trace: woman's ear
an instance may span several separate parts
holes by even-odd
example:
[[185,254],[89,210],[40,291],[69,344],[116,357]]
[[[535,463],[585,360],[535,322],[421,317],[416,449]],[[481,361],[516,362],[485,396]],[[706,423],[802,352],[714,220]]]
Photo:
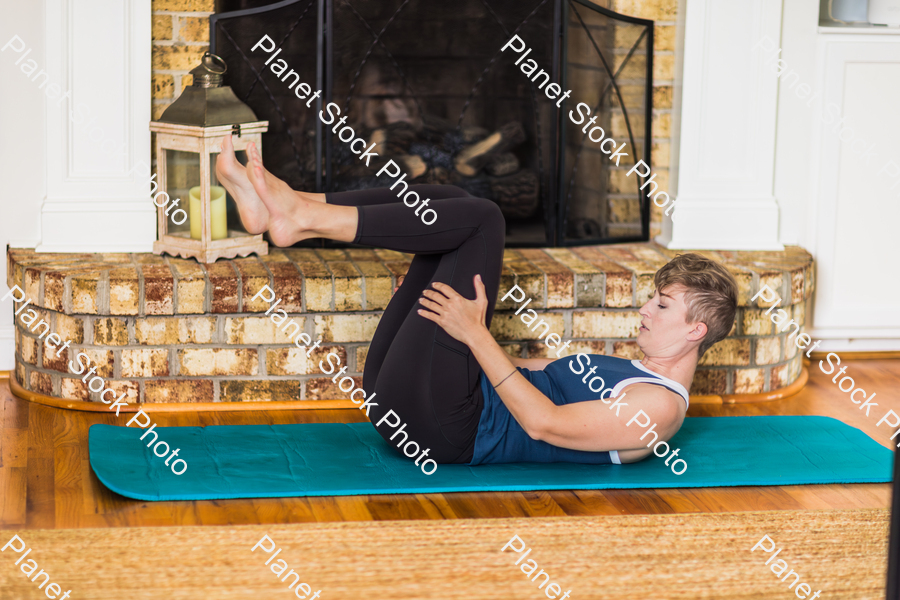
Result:
[[688,334],[687,339],[690,341],[699,341],[703,339],[706,335],[708,333],[708,329],[705,323],[698,322],[692,330]]

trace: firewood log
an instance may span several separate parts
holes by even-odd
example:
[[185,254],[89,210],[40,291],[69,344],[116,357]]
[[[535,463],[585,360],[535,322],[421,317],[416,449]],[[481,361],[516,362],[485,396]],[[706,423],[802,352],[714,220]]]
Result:
[[489,177],[492,198],[499,206],[505,217],[510,218],[528,218],[534,215],[538,208],[540,200],[540,183],[538,177],[531,170],[521,170],[515,174],[504,177]]
[[467,126],[462,128],[462,140],[466,143],[473,143],[482,140],[490,134],[490,131],[482,127],[474,126]]
[[449,174],[446,168],[434,167],[429,169],[426,175],[425,182],[429,184],[447,184],[449,181]]
[[510,175],[519,170],[520,164],[516,155],[510,152],[506,152],[492,156],[484,168],[489,175],[500,177]]
[[399,157],[399,162],[404,165],[409,175],[409,179],[416,179],[424,175],[427,170],[427,165],[421,157],[416,155],[404,155]]
[[522,124],[518,122],[512,122],[505,125],[483,140],[465,148],[457,155],[454,162],[456,170],[464,176],[475,176],[478,172],[494,155],[503,153],[525,141],[526,135]]
[[381,150],[387,154],[396,155],[404,155],[409,154],[410,145],[415,141],[417,134],[413,125],[403,121],[388,124],[386,127],[373,130],[367,139],[372,143],[376,144]]

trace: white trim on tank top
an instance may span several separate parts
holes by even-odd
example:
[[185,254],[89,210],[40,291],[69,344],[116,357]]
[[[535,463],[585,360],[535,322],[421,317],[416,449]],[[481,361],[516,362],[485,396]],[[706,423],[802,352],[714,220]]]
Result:
[[673,388],[675,392],[682,396],[687,406],[689,406],[689,393],[681,384],[671,379],[661,375],[647,368],[639,360],[635,359],[630,362],[635,366],[635,367],[645,372],[655,376]]
[[[689,395],[686,389],[681,384],[663,376],[647,368],[637,360],[632,360],[631,363],[639,369],[655,376],[654,378],[638,377],[629,378],[621,381],[614,387],[610,397],[617,397],[619,393],[623,388],[635,383],[650,383],[654,384],[665,383],[672,386],[672,390],[679,394],[684,400],[689,407]],[[617,450],[608,451],[613,464],[622,464]]]
[[[630,385],[638,383],[648,383],[658,385],[669,382],[653,377],[634,377],[620,381],[613,389],[611,394],[607,399],[615,399],[624,388]],[[681,395],[687,404],[688,401],[686,396],[677,390],[670,390]],[[608,403],[606,399],[604,402]]]

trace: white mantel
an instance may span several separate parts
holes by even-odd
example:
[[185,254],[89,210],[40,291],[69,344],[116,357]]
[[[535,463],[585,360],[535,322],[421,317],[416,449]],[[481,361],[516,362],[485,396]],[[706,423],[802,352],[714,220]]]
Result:
[[[0,0],[0,48],[18,36],[25,48],[17,41],[0,53],[0,76],[3,92],[0,96],[0,174],[4,183],[0,198],[0,240],[2,246],[33,247],[46,251],[149,251],[155,238],[155,215],[145,180],[130,172],[135,165],[150,165],[150,120],[151,0],[43,0],[24,2]],[[14,348],[11,306],[8,299],[0,304],[0,369],[12,368]],[[6,260],[0,261],[0,277],[6,282]]]
[[[38,251],[67,252],[103,251],[107,252],[150,251],[156,236],[155,210],[148,198],[149,185],[151,96],[150,92],[151,24],[150,0],[101,1],[45,0],[45,64],[51,80],[72,94],[69,99],[46,101],[46,192],[41,205],[41,237]],[[34,85],[22,77],[18,85]]]
[[779,250],[783,248],[778,235],[779,210],[773,191],[778,88],[776,78],[763,70],[763,57],[750,49],[764,36],[776,40],[780,39],[782,1],[687,0],[679,8],[679,50],[683,61],[676,75],[676,104],[673,117],[676,135],[671,181],[676,193],[675,221],[665,218],[659,242],[671,248],[684,249]]

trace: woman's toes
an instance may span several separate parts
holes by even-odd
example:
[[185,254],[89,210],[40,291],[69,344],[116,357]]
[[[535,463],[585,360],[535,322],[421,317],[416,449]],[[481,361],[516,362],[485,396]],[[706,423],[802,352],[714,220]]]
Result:
[[249,144],[249,149],[248,153],[254,165],[258,167],[262,170],[264,168],[261,157],[254,143]]
[[249,180],[257,194],[264,204],[268,207],[269,198],[268,189],[262,168],[259,166],[251,162],[246,168],[246,172]]
[[225,168],[226,172],[231,169],[226,168],[233,165],[236,161],[230,136],[226,136],[222,141],[220,145],[220,152],[217,161],[217,167],[221,162]]
[[268,212],[265,205],[260,199],[251,181],[248,177],[253,168],[247,169],[237,161],[230,136],[223,138],[220,146],[221,152],[216,159],[216,171],[218,182],[226,188],[236,202],[241,220],[248,233],[255,234],[263,233],[266,229],[268,221]]

